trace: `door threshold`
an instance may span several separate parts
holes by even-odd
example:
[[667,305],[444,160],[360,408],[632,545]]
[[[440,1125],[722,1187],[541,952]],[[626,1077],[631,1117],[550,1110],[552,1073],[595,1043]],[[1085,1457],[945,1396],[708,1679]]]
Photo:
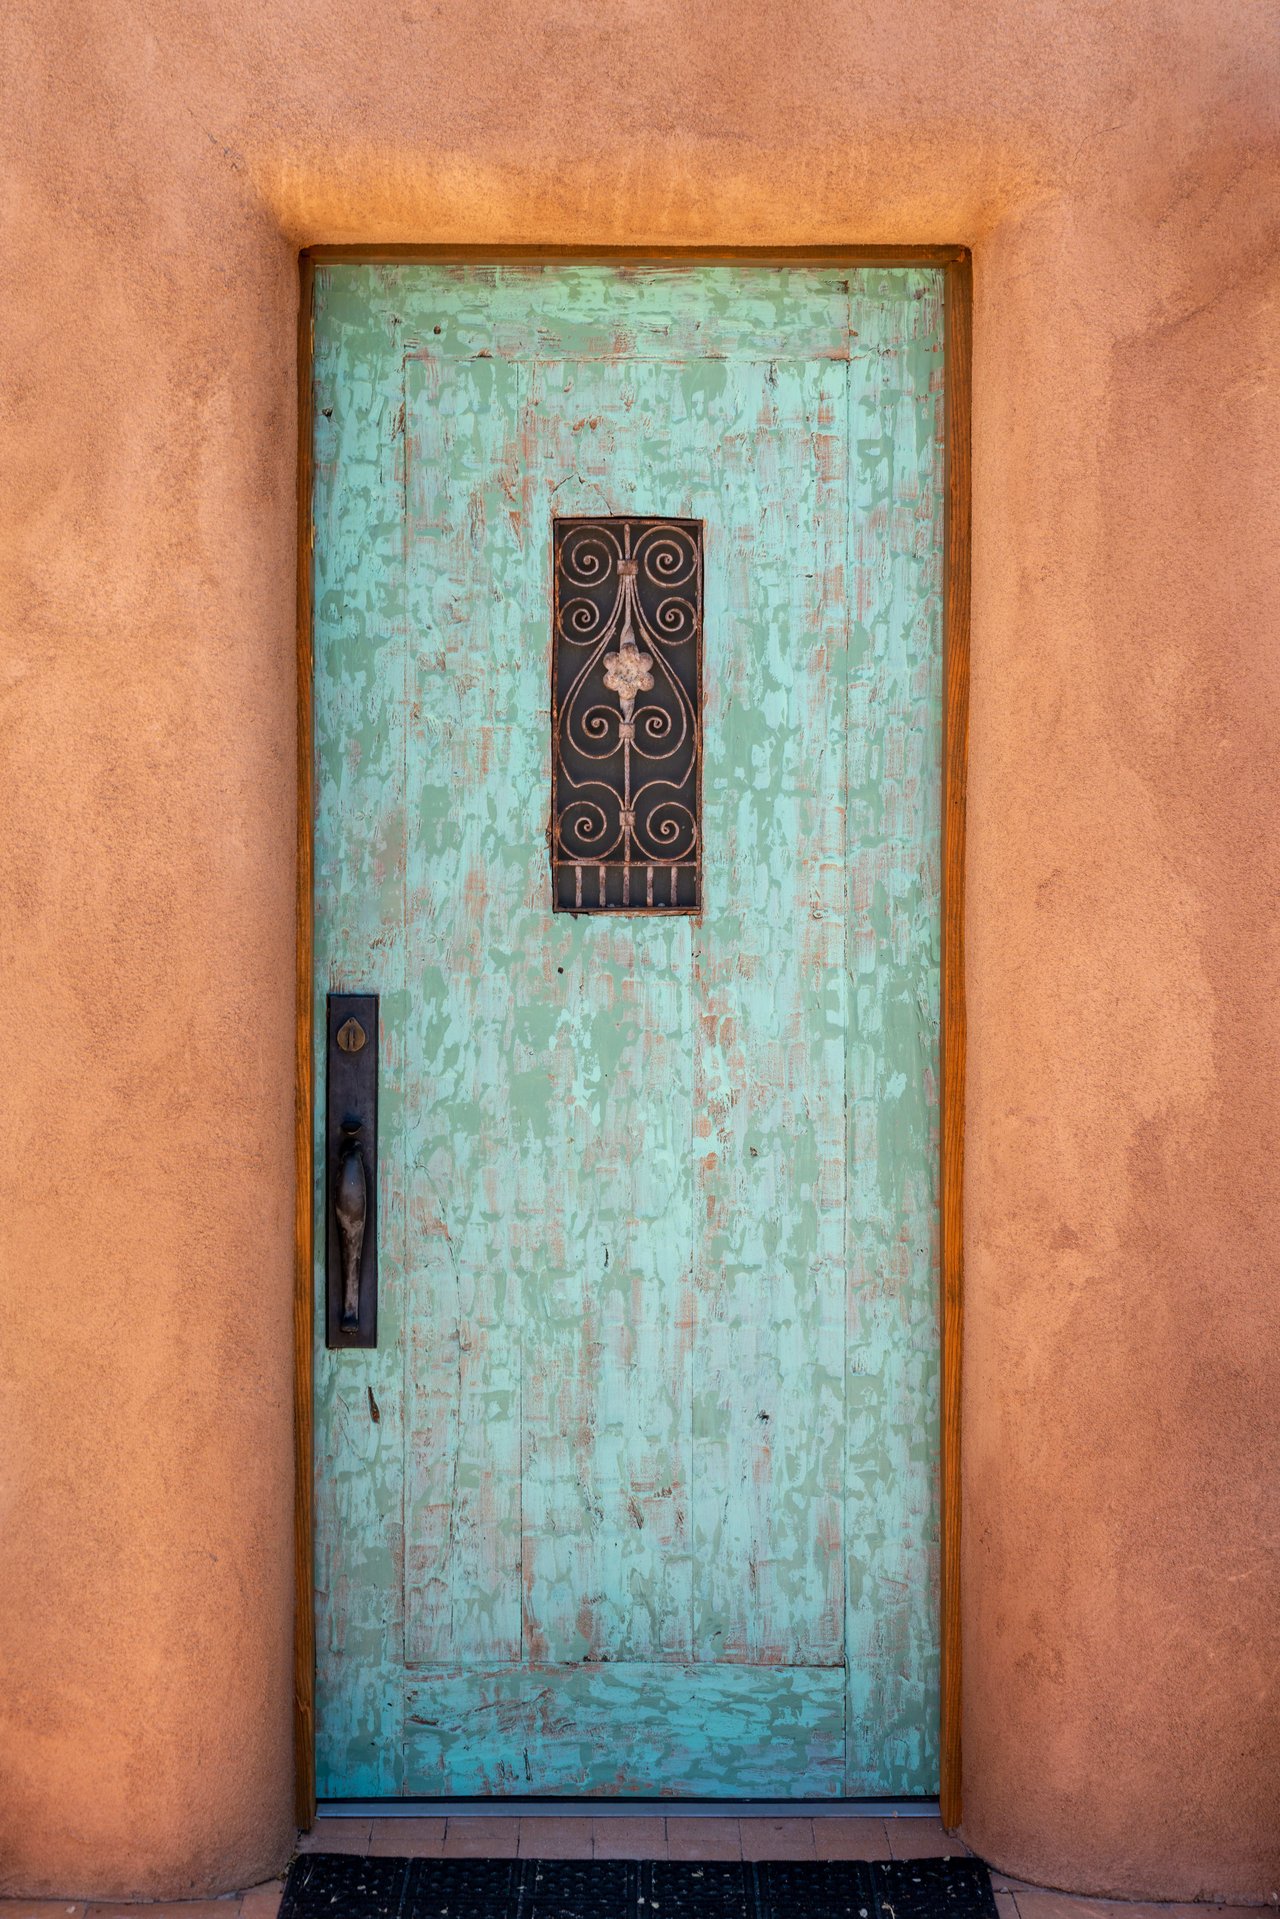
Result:
[[939,1799],[746,1800],[545,1798],[457,1799],[331,1799],[317,1802],[316,1819],[458,1817],[647,1817],[804,1818],[847,1817],[887,1818],[940,1817]]

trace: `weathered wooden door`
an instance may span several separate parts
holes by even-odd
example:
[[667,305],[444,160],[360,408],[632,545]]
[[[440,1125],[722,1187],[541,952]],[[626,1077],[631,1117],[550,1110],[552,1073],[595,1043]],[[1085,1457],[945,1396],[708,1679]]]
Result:
[[[379,1343],[375,1351],[325,1350],[322,1264],[316,1274],[318,1774],[320,1796],[581,1793],[801,1797],[934,1792],[938,1765],[938,1074],[941,665],[941,274],[923,269],[329,265],[315,277],[314,465],[316,1033],[331,989],[380,992]],[[553,519],[581,515],[672,516],[700,524],[705,555],[701,913],[553,913],[548,851]],[[317,1056],[317,1137],[323,1137],[324,1051]]]

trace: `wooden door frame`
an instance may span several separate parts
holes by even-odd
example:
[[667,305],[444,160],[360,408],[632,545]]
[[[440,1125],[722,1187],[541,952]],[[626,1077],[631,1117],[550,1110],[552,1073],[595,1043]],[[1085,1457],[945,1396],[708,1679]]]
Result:
[[298,373],[296,1035],[295,1048],[295,1286],[294,1290],[295,1582],[294,1688],[295,1796],[297,1824],[308,1829],[316,1817],[313,1418],[313,841],[312,452],[313,282],[315,265],[332,263],[521,264],[581,262],[607,264],[933,266],[944,272],[943,832],[941,1038],[941,1572],[940,1799],[943,1824],[952,1829],[961,1823],[960,1432],[963,1307],[963,1167],[966,1036],[964,969],[964,897],[970,622],[972,269],[969,248],[959,246],[780,248],[619,248],[349,245],[312,247],[299,254]]

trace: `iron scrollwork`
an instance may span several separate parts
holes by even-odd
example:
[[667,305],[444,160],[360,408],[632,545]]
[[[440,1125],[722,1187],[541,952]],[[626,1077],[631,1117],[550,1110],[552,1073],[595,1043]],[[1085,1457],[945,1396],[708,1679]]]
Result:
[[572,912],[697,912],[701,903],[701,735],[703,528],[698,521],[615,516],[555,520],[552,673],[553,795],[550,839],[554,906]]

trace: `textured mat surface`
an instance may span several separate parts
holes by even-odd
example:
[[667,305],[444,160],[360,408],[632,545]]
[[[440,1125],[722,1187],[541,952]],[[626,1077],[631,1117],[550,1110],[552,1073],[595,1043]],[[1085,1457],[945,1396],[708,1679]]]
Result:
[[401,1859],[313,1853],[296,1859],[289,1872],[279,1919],[997,1919],[987,1867],[970,1858],[876,1862],[795,1861],[724,1863],[605,1860],[469,1859]]

